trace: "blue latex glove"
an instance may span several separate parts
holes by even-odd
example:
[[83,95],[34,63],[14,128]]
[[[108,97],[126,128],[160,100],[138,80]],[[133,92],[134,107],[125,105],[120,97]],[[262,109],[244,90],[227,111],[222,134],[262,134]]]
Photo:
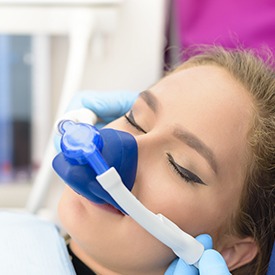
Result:
[[96,125],[99,129],[106,124],[120,117],[126,113],[131,107],[138,96],[139,92],[128,91],[124,91],[118,90],[120,91],[101,92],[97,91],[84,91],[75,95],[68,107],[68,111],[85,107],[92,111],[100,118],[100,122]]
[[199,270],[193,266],[190,266],[183,261],[184,260],[178,259],[174,260],[165,273],[165,275],[199,275],[197,274],[204,275],[229,275],[230,273],[224,260],[222,256],[216,251],[212,249],[212,239],[208,234],[204,234],[197,237],[196,239],[202,243],[206,249],[201,258],[199,262]]

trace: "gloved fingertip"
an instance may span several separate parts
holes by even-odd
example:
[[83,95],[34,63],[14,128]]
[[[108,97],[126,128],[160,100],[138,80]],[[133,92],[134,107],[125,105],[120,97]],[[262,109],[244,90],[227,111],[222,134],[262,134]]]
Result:
[[97,129],[99,129],[103,128],[106,124],[102,122],[103,123],[96,123],[96,125],[95,125]]
[[211,249],[213,247],[213,243],[212,238],[210,235],[206,234],[202,234],[196,237],[196,239],[201,243],[202,243],[206,251],[206,249]]
[[221,254],[215,250],[211,249],[209,249],[204,252],[199,262],[199,266],[200,274],[205,275],[209,274],[222,275],[230,275],[230,273],[227,266],[225,261]]
[[117,117],[104,117],[104,121],[106,125],[107,124],[117,119]]
[[178,262],[179,259],[178,258],[176,259],[170,264],[168,268],[164,274],[165,275],[173,275],[174,273],[174,271]]
[[189,265],[182,260],[180,258],[179,260],[176,267],[174,274],[175,275],[180,275],[184,274],[193,275],[198,275],[198,270],[195,266]]

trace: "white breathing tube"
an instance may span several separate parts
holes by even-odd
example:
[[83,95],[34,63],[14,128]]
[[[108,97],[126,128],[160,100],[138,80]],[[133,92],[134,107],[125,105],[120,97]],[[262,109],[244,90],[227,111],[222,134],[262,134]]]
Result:
[[112,166],[108,171],[96,177],[96,178],[101,185],[128,214],[139,224],[146,230],[163,243],[172,249],[176,255],[190,265],[196,265],[203,253],[204,249],[203,245],[190,235],[181,230],[178,226],[161,214],[154,214],[149,210],[139,201],[136,198],[125,186],[116,170]]
[[[182,259],[188,264],[197,266],[200,259],[204,251],[204,246],[198,241],[195,238],[181,230],[177,225],[161,214],[155,214],[146,208],[125,186],[122,181],[120,176],[114,167],[112,167],[102,174],[97,176],[96,179],[105,190],[109,193],[122,209],[124,209],[129,215],[132,218],[147,231],[160,241],[172,249],[177,256]],[[97,119],[96,115],[91,110],[83,108],[83,109],[74,110],[64,115],[56,124],[56,127],[61,120],[68,119],[78,122],[93,124],[95,124]]]

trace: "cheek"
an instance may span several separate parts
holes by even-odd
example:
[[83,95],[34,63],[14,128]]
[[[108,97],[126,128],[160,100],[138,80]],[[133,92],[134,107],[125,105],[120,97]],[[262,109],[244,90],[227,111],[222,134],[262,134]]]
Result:
[[[77,239],[81,239],[88,243],[92,237],[101,232],[102,232],[102,228],[106,227],[104,223],[104,215],[102,215],[100,211],[97,211],[97,208],[93,208],[87,200],[73,191],[73,190],[66,186],[59,203],[58,208],[59,217],[64,228],[68,234],[72,237]],[[96,227],[92,224],[102,224],[101,231]]]
[[[188,183],[178,178],[171,170],[168,166],[165,156],[159,153],[165,151],[162,146],[165,140],[157,140],[155,136],[153,142],[147,135],[146,140],[137,136],[139,143],[139,160],[137,176],[132,192],[148,209],[155,213],[161,213],[171,220],[186,232],[194,236],[204,233],[209,233],[214,238],[229,218],[235,208],[235,203],[232,203],[233,194],[225,190],[225,185],[221,186],[221,184],[217,183],[210,186],[204,186]],[[105,126],[112,128],[129,131],[128,124],[121,118]]]
[[63,227],[69,235],[78,235],[82,233],[81,231],[83,231],[82,227],[78,226],[76,226],[80,223],[82,224],[85,220],[85,208],[80,202],[78,198],[79,196],[75,193],[68,187],[66,186],[61,197],[60,202],[59,200],[58,211],[59,217]]
[[122,268],[129,267],[129,271],[136,267],[140,270],[143,268],[150,270],[153,268],[164,271],[175,256],[171,251],[148,233],[129,217],[124,218],[119,220],[111,216],[100,215],[97,216],[96,211],[89,211],[78,201],[78,195],[68,188],[65,189],[59,204],[59,212],[60,218],[65,230],[72,238],[77,246],[88,255],[97,261],[101,263]]
[[[155,167],[149,164],[141,167],[133,191],[137,198],[149,209],[153,212],[162,214],[171,220],[181,228],[181,229],[194,236],[204,233],[209,233],[213,236],[219,231],[228,218],[232,205],[226,202],[228,199],[218,195],[219,191],[209,186],[195,186],[189,183],[183,182],[173,181],[173,177],[167,175],[167,168],[163,167]],[[153,171],[159,171],[156,173]]]
[[111,128],[119,130],[123,130],[127,132],[126,127],[127,129],[127,123],[125,118],[123,117],[121,117],[105,125],[104,128]]

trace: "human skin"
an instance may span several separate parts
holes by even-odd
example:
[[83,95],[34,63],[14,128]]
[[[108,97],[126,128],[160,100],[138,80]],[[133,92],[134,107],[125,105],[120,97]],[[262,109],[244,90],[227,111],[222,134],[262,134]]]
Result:
[[[150,89],[149,93],[142,94],[133,106],[131,114],[126,114],[132,123],[133,119],[142,130],[137,129],[124,116],[106,126],[128,132],[135,136],[138,146],[138,166],[136,178],[132,192],[151,212],[163,214],[185,231],[194,236],[207,232],[213,237],[216,249],[222,252],[241,240],[236,236],[225,237],[232,215],[237,212],[241,192],[244,184],[245,170],[248,158],[247,137],[251,124],[253,111],[251,98],[245,89],[223,69],[213,65],[204,65],[188,68],[165,77]],[[71,248],[82,260],[98,274],[163,274],[175,256],[171,250],[154,238],[129,217],[90,202],[66,186],[59,205],[59,213],[62,224],[71,237]],[[177,173],[169,161],[172,157],[177,164],[195,174],[200,180],[187,180]],[[230,269],[244,264],[236,258],[231,262],[232,252],[225,256]]]

